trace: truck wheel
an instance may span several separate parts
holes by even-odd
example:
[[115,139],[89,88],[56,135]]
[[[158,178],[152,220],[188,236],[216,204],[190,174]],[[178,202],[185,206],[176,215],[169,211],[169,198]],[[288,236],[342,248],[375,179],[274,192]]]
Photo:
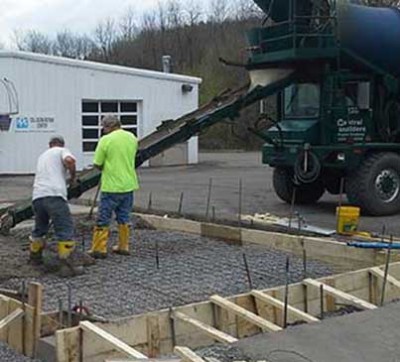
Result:
[[394,214],[400,211],[400,156],[395,153],[377,153],[366,158],[357,170],[346,179],[346,191],[349,202],[361,207],[362,211],[370,215],[389,215]]
[[[296,185],[294,184],[293,179],[293,173],[290,169],[284,168],[275,168],[273,175],[273,183],[274,189],[279,198],[284,201],[290,204],[292,200],[293,190]],[[311,204],[317,202],[325,192],[325,189],[321,181],[319,179],[309,184],[301,184],[297,187],[295,201],[296,204]]]

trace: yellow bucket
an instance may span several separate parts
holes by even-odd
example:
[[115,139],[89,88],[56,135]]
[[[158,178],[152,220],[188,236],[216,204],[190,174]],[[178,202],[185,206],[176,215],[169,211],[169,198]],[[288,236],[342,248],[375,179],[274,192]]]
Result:
[[341,234],[350,235],[357,231],[360,215],[360,208],[351,206],[345,206],[336,208],[337,226],[337,233]]

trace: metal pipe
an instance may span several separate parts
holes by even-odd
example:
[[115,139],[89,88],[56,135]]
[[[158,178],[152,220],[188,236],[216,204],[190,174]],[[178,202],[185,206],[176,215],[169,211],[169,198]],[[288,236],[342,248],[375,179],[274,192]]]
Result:
[[26,319],[25,315],[26,309],[26,282],[24,281],[22,281],[22,288],[21,295],[22,309],[24,313],[23,312],[22,319],[21,327],[22,345],[22,352],[25,356],[26,353],[26,349],[25,346],[26,338],[25,329]]
[[247,278],[249,285],[251,291],[253,288],[252,280],[248,264],[246,254],[244,253],[241,255],[243,256],[243,260],[247,276]]
[[343,177],[340,179],[339,194],[338,210],[336,213],[336,230],[338,233],[339,225],[339,211],[342,206],[343,201],[344,185],[344,179]]
[[183,200],[184,196],[184,192],[181,192],[179,202],[178,211],[178,215],[181,215],[182,214]]
[[209,179],[208,192],[207,196],[206,211],[205,216],[208,221],[209,215],[209,211],[211,198],[212,184],[212,178]]
[[[79,362],[83,362],[84,361],[83,354],[83,332],[82,328],[79,328]],[[79,321],[83,320],[82,319],[83,307],[83,303],[82,299],[80,299],[79,304]]]
[[286,273],[285,288],[284,302],[283,319],[283,326],[284,330],[287,326],[288,308],[288,304],[289,284],[289,272],[290,260],[288,256],[286,259],[285,275]]
[[68,327],[71,327],[72,325],[72,289],[70,284],[67,285],[68,297],[68,320],[67,318]]
[[147,209],[148,211],[152,209],[152,192],[149,193],[148,205]]
[[387,281],[388,272],[389,268],[391,253],[391,246],[393,242],[393,237],[391,234],[390,239],[389,246],[387,249],[386,261],[385,266],[384,276],[383,280],[382,289],[381,300],[380,305],[383,306],[385,297],[385,292]]
[[320,319],[323,320],[324,318],[324,287],[322,283],[320,286]]
[[242,179],[240,179],[239,182],[239,194],[238,215],[238,223],[239,227],[241,227],[241,223],[242,205]]
[[63,326],[63,302],[61,298],[59,298],[58,301],[58,317],[59,327],[62,328]]
[[169,310],[169,314],[170,328],[172,344],[172,347],[175,347],[176,345],[176,338],[175,327],[173,315],[173,310],[170,306]]
[[352,247],[370,249],[400,249],[400,243],[396,243],[378,242],[348,242],[347,245]]
[[288,227],[287,231],[289,232],[292,226],[292,222],[294,211],[295,202],[296,194],[296,187],[293,187],[291,202],[289,218]]
[[156,237],[155,244],[155,250],[156,264],[158,270],[160,268],[159,261],[159,247],[157,238]]

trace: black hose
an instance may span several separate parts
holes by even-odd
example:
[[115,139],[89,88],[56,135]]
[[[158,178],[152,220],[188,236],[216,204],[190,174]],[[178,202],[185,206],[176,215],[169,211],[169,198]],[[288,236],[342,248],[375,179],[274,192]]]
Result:
[[[294,167],[294,174],[296,179],[302,183],[307,184],[312,183],[317,180],[320,174],[321,169],[321,165],[319,160],[315,154],[310,151],[306,150],[299,154],[295,162]],[[307,169],[303,168],[306,156],[307,158]]]

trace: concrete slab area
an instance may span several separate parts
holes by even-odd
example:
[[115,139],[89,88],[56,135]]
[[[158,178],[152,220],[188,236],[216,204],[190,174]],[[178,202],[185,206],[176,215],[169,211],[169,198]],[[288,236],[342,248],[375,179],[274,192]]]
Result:
[[[213,178],[210,207],[214,206],[217,218],[230,218],[237,220],[239,188],[239,179],[243,181],[243,199],[242,212],[250,214],[259,213],[269,213],[285,216],[289,216],[289,206],[278,199],[273,190],[272,183],[272,169],[261,163],[261,154],[257,152],[222,152],[206,153],[202,152],[200,156],[200,161],[198,165],[170,167],[140,168],[139,173],[141,184],[141,190],[137,192],[135,204],[142,208],[147,208],[150,191],[152,195],[152,208],[177,212],[179,205],[180,194],[184,191],[183,212],[205,216],[209,179]],[[326,193],[317,205],[296,207],[308,223],[329,228],[335,228],[335,209],[340,198]],[[32,181],[32,176],[24,176],[12,177],[0,176],[0,202],[30,197]],[[400,235],[400,225],[397,221],[398,215],[386,217],[362,217],[361,222],[362,229],[378,232],[382,231],[382,226],[386,223],[386,232]],[[94,190],[85,194],[82,199],[92,200],[94,194]]]
[[[211,294],[229,295],[249,291],[249,284],[243,259],[245,252],[250,270],[253,286],[258,289],[281,285],[285,279],[285,263],[287,255],[291,257],[290,283],[302,280],[303,266],[302,259],[285,252],[274,250],[258,245],[231,245],[219,240],[189,234],[142,229],[136,231],[132,239],[132,256],[111,255],[105,260],[99,260],[96,265],[87,268],[84,275],[65,280],[53,274],[43,274],[38,267],[26,265],[27,251],[23,251],[18,241],[8,242],[4,241],[0,250],[0,257],[4,254],[4,263],[0,266],[8,277],[0,281],[0,287],[11,289],[20,289],[22,281],[38,281],[44,285],[44,310],[57,310],[59,299],[63,300],[63,307],[67,307],[68,286],[72,287],[72,305],[78,305],[80,299],[92,313],[107,318],[122,317],[207,299]],[[308,272],[313,278],[333,274],[334,268],[324,263],[309,260],[307,267]],[[89,248],[90,231],[83,236]],[[113,232],[109,245],[115,242],[117,235]],[[159,268],[157,268],[157,249],[159,257]]]
[[324,320],[322,323],[318,323],[296,326],[278,333],[260,335],[239,341],[235,346],[247,357],[253,360],[267,360],[271,362],[300,362],[304,361],[321,362],[356,362],[399,361],[400,351],[400,303],[394,303],[379,309],[352,314]]

